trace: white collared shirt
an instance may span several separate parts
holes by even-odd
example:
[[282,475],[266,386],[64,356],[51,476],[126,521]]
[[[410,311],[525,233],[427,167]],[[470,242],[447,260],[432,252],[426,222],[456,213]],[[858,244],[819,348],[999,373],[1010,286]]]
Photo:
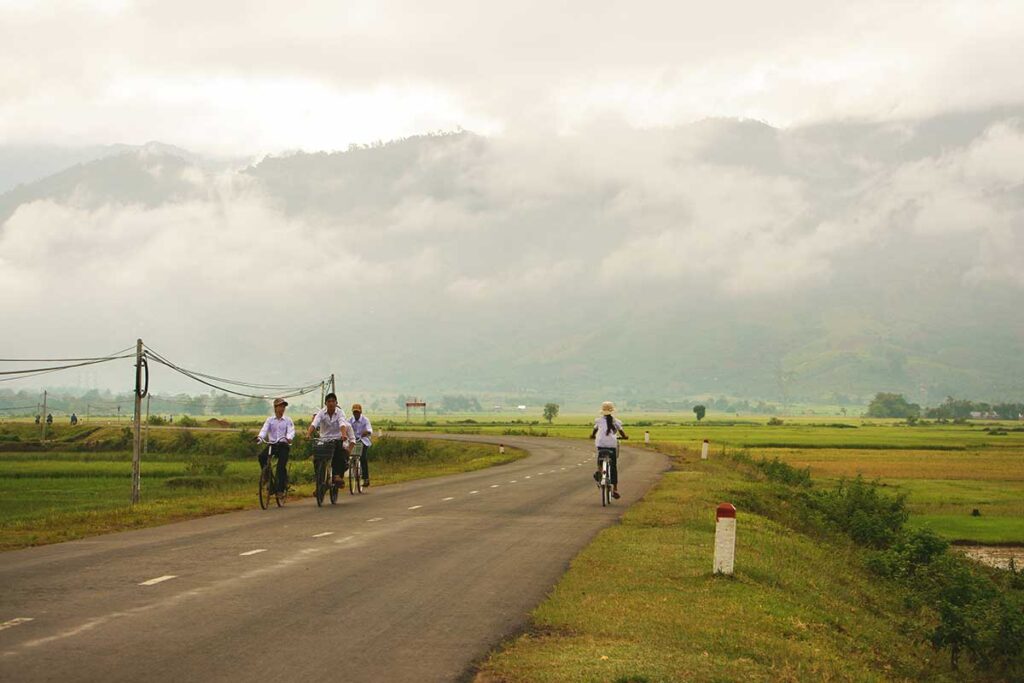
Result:
[[[353,416],[349,421],[355,435],[355,438],[359,440],[367,447],[371,446],[372,425],[364,413],[358,419]],[[365,435],[361,436],[364,433],[365,431]]]
[[267,418],[259,433],[259,438],[274,444],[287,440],[293,440],[295,436],[295,431],[294,424],[291,418],[286,416],[279,417],[272,416]]
[[319,429],[320,438],[327,439],[348,439],[347,434],[342,433],[350,431],[350,427],[347,422],[343,410],[338,406],[332,416],[325,406],[314,416],[311,427]]

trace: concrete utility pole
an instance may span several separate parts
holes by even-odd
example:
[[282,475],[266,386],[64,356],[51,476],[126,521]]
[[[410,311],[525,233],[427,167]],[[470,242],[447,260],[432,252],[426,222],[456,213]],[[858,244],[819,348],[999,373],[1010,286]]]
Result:
[[47,392],[48,391],[44,390],[43,403],[42,412],[40,416],[41,431],[41,435],[40,440],[45,442],[46,432],[46,426],[47,404]]
[[333,372],[330,376],[330,384],[331,390],[330,388],[331,393],[335,393],[336,391],[335,376]]
[[141,431],[140,427],[141,421],[142,380],[143,362],[142,352],[143,348],[142,340],[138,339],[136,353],[136,374],[134,404],[132,471],[132,482],[131,501],[133,505],[140,502],[140,488],[141,480],[140,471]]

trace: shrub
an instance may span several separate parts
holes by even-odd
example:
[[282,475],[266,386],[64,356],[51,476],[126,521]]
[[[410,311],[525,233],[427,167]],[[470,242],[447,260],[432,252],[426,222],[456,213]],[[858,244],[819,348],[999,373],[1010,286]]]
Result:
[[376,440],[372,452],[373,456],[378,459],[391,461],[398,460],[409,460],[426,458],[428,454],[428,445],[425,439],[402,439],[385,436]]
[[901,494],[894,497],[881,494],[879,482],[867,482],[860,476],[853,480],[840,480],[832,490],[820,492],[812,498],[815,507],[829,525],[844,532],[860,545],[878,549],[886,548],[894,542],[909,516],[906,506],[906,494]]
[[780,426],[784,425],[784,421],[777,417],[771,417],[767,423],[768,426]]
[[178,421],[178,425],[182,427],[194,427],[198,425],[197,421],[193,418],[187,415],[183,415]]
[[167,425],[167,420],[159,415],[150,415],[147,420],[148,425],[158,426]]
[[165,485],[170,488],[188,488],[199,489],[215,487],[221,483],[217,478],[208,476],[185,476],[169,478],[165,480]]
[[194,450],[198,444],[198,438],[190,431],[186,429],[177,432],[171,443],[171,452],[186,453]]
[[930,530],[922,529],[900,535],[890,548],[872,555],[869,559],[869,567],[878,574],[891,578],[903,579],[915,577],[926,567],[945,554],[950,544]]
[[194,454],[186,461],[186,472],[190,475],[194,477],[202,475],[208,477],[218,477],[223,476],[227,468],[227,463],[222,457],[214,455],[204,455]]

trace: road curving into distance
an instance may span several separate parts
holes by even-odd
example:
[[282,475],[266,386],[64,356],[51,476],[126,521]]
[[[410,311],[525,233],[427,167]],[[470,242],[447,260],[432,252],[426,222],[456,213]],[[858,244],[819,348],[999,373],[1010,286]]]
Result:
[[[503,443],[530,451],[529,458],[484,470],[370,489],[363,496],[340,495],[338,505],[317,508],[313,500],[290,501],[284,508],[230,513],[152,528],[0,554],[0,680],[207,681],[239,680],[270,676],[282,681],[323,675],[353,681],[458,681],[494,646],[526,625],[529,614],[562,575],[572,557],[653,485],[668,466],[667,458],[647,450],[623,448],[620,467],[622,499],[604,509],[591,475],[595,467],[593,448],[589,442],[546,438],[500,437]],[[444,435],[445,439],[496,442],[498,437]]]

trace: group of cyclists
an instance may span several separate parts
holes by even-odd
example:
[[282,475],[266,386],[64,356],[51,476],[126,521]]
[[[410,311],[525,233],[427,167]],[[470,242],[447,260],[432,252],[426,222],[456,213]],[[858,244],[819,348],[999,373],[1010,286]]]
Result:
[[[307,430],[306,438],[311,438],[316,430],[321,440],[333,443],[332,470],[334,474],[333,484],[340,485],[344,483],[344,474],[348,467],[348,456],[357,441],[362,443],[361,465],[364,488],[370,486],[370,474],[368,456],[372,443],[372,426],[359,403],[351,405],[352,417],[346,418],[343,410],[339,408],[336,393],[326,394],[324,407],[315,414]],[[288,487],[287,468],[291,445],[295,437],[294,422],[284,414],[289,402],[278,397],[273,403],[275,416],[267,418],[256,440],[268,443],[277,457],[277,481],[281,489],[271,493],[285,493]],[[601,407],[601,413],[595,420],[590,438],[596,442],[598,463],[603,456],[609,459],[609,476],[612,487],[612,497],[619,499],[617,460],[619,439],[629,439],[623,430],[623,423],[614,416],[615,405],[607,400]],[[271,449],[265,449],[259,455],[260,467],[266,467]],[[600,479],[600,471],[594,473],[595,481]]]
[[[352,418],[347,418],[339,406],[336,394],[332,392],[325,396],[325,405],[313,417],[305,435],[310,439],[316,431],[321,440],[333,444],[332,469],[334,477],[333,484],[340,485],[344,483],[344,474],[348,467],[348,456],[358,440],[362,445],[360,460],[364,488],[370,487],[370,473],[368,455],[372,445],[372,426],[369,419],[363,414],[362,406],[356,403],[351,406]],[[272,453],[277,457],[276,480],[280,488],[270,493],[285,493],[288,488],[287,464],[290,454],[290,449],[295,437],[295,427],[293,421],[284,414],[289,402],[278,397],[273,403],[275,416],[267,418],[256,439],[270,445],[258,455],[261,468],[265,467]]]

